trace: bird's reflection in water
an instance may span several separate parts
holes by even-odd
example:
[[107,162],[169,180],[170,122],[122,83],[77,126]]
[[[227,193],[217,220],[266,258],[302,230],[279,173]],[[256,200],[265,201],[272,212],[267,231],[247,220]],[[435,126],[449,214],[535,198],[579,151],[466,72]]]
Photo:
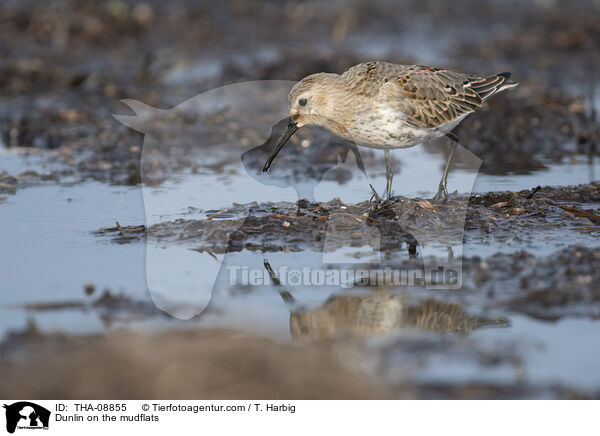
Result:
[[326,301],[323,305],[313,310],[298,310],[290,314],[290,331],[293,338],[308,337],[314,339],[322,339],[343,334],[350,334],[360,336],[380,335],[392,332],[406,326],[408,321],[407,312],[407,305],[402,297],[390,294],[384,291],[378,291],[366,296],[335,296]]
[[492,318],[471,315],[459,304],[444,302],[432,299],[427,299],[411,306],[404,295],[391,294],[388,290],[379,288],[364,296],[350,295],[333,296],[320,306],[311,310],[299,308],[295,299],[289,292],[283,289],[275,277],[269,264],[265,261],[265,266],[271,275],[274,283],[284,301],[291,308],[290,321],[290,331],[293,338],[323,339],[346,335],[359,336],[373,336],[390,334],[402,329],[415,328],[445,333],[455,332],[465,334],[484,327],[507,327],[511,323],[505,318]]
[[299,310],[290,314],[290,330],[293,338],[307,337],[313,339],[322,339],[346,334],[358,336],[372,336],[389,334],[404,328],[417,328],[445,333],[452,332],[467,333],[480,328],[493,326],[502,327],[509,325],[509,320],[502,318],[491,318],[469,315],[461,305],[428,299],[413,307],[409,307],[405,297],[391,294],[384,290],[377,290],[365,296],[335,296],[326,301],[323,305],[313,310]]
[[409,325],[419,328],[441,332],[452,332],[467,333],[485,327],[508,327],[510,324],[509,320],[501,317],[497,318],[491,318],[480,316],[469,315],[462,306],[458,304],[443,302],[432,299],[427,299],[417,306],[408,309],[408,313]]

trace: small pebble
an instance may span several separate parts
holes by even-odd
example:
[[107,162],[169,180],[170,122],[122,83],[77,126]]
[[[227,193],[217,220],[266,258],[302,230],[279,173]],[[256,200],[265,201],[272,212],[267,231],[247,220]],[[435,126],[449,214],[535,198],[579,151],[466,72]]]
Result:
[[89,296],[93,294],[95,291],[95,287],[93,283],[89,282],[84,285],[84,291],[85,295]]

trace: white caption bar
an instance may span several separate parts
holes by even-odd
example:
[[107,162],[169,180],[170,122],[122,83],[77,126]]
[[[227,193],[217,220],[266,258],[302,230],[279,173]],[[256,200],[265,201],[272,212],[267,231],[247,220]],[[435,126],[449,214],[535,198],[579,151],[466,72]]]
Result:
[[427,434],[459,435],[480,434],[505,436],[509,434],[538,434],[553,435],[576,434],[598,434],[596,419],[600,405],[600,401],[261,401],[254,400],[226,401],[201,400],[195,401],[86,401],[6,400],[0,423],[11,433],[20,435],[39,434],[30,430],[45,429],[44,435],[98,435],[134,433],[147,435],[182,434],[216,431],[208,434],[253,434],[286,436],[290,435],[361,434]]

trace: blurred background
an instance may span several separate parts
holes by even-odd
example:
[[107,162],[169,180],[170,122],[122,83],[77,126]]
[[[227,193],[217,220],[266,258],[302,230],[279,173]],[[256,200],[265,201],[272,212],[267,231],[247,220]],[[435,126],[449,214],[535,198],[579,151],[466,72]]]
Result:
[[[501,171],[506,164],[525,171],[541,164],[540,158],[556,159],[594,147],[597,134],[594,122],[599,97],[597,92],[600,34],[598,1],[576,0],[567,4],[553,0],[509,1],[303,1],[282,3],[275,1],[130,2],[122,1],[6,1],[2,2],[0,22],[2,38],[0,73],[2,132],[5,143],[47,148],[70,145],[82,136],[95,135],[99,140],[84,145],[97,161],[114,151],[114,135],[132,135],[124,129],[115,129],[108,113],[124,109],[116,101],[121,98],[137,99],[158,107],[169,107],[216,86],[242,81],[268,79],[296,80],[318,71],[340,72],[357,63],[372,60],[433,65],[484,75],[508,70],[521,85],[512,97],[499,96],[490,113],[464,122],[459,132],[476,132],[464,138],[465,145],[484,160],[489,171]],[[135,170],[127,166],[128,153],[108,171],[99,171],[93,177],[122,181],[135,181]],[[95,161],[74,155],[75,163],[88,166],[87,171],[93,172]]]

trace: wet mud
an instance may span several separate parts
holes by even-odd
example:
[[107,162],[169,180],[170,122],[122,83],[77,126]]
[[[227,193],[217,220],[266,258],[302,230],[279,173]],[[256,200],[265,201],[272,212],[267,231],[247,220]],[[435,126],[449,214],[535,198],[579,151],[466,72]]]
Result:
[[107,329],[117,323],[121,325],[138,321],[144,321],[158,317],[168,317],[165,313],[157,309],[153,303],[145,300],[137,301],[122,293],[116,294],[105,288],[99,297],[91,299],[86,299],[29,303],[15,308],[24,310],[31,315],[42,312],[79,311],[85,313],[91,313],[99,318]]
[[[597,205],[600,199],[600,185],[596,183],[562,188],[540,187],[524,191],[477,194],[470,196],[466,212],[464,240],[468,243],[477,243],[500,247],[509,239],[527,245],[527,241],[568,229],[580,235],[591,246],[573,246],[563,242],[564,248],[553,250],[545,256],[523,248],[511,254],[498,253],[484,258],[477,256],[463,258],[463,289],[477,293],[478,301],[484,293],[485,306],[524,313],[542,319],[555,320],[565,316],[599,317],[600,287],[597,262],[600,257],[600,217]],[[206,212],[206,219],[179,220],[155,224],[146,230],[143,226],[102,228],[96,234],[118,243],[145,241],[148,233],[151,243],[182,244],[194,251],[212,253],[248,251],[261,253],[323,251],[327,234],[330,249],[348,246],[359,248],[370,244],[364,237],[366,227],[374,227],[383,235],[379,249],[385,253],[405,252],[411,255],[404,266],[414,268],[419,242],[406,230],[411,222],[438,227],[455,221],[460,228],[465,213],[457,212],[462,202],[456,197],[440,204],[424,199],[395,198],[382,203],[374,201],[349,206],[336,199],[327,203],[313,203],[303,200],[295,204],[235,205],[228,210]],[[328,226],[332,225],[332,217],[337,219],[333,225],[344,226],[328,234]],[[392,261],[384,266],[403,266]]]

